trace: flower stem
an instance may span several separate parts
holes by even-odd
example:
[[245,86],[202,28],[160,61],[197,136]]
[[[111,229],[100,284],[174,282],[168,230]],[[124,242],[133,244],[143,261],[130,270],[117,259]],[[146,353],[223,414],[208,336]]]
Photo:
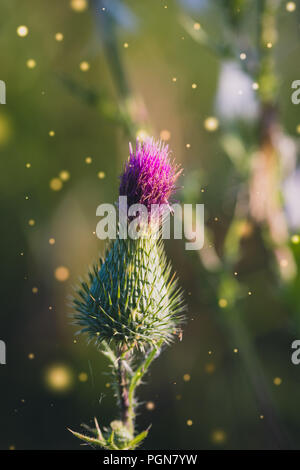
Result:
[[147,371],[153,361],[157,355],[162,344],[161,340],[156,348],[155,346],[148,354],[145,360],[137,369],[132,377],[130,381],[128,396],[129,407],[128,410],[128,421],[134,430],[135,408],[136,404],[135,397],[135,389],[140,383],[143,377]]
[[117,374],[118,380],[119,392],[119,396],[121,412],[121,419],[124,425],[131,431],[131,427],[129,419],[129,409],[128,388],[128,384],[127,375],[122,356],[120,356],[118,362]]

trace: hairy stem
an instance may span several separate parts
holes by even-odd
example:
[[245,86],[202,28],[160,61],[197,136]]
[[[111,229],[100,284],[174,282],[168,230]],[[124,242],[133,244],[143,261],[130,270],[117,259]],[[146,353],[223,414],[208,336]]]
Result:
[[148,354],[145,360],[137,369],[131,379],[129,388],[128,399],[129,403],[128,416],[129,420],[134,427],[135,411],[135,404],[136,406],[135,397],[135,391],[136,387],[140,384],[143,377],[146,373],[151,364],[157,355],[161,346],[163,341],[160,341],[157,347],[152,349]]
[[131,432],[132,428],[129,418],[129,405],[128,388],[128,384],[127,375],[122,356],[120,356],[118,361],[117,376],[118,378],[119,396],[121,412],[121,419],[124,424]]

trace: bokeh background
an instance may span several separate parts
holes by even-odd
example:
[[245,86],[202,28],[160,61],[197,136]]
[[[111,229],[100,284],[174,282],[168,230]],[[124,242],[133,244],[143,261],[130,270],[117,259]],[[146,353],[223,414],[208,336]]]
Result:
[[299,78],[299,43],[300,3],[275,0],[144,0],[0,0],[0,79],[7,83],[7,105],[0,105],[1,250],[2,256],[0,338],[7,343],[7,365],[0,365],[0,449],[79,449],[81,444],[66,429],[80,429],[80,423],[90,423],[94,415],[103,426],[117,417],[106,360],[82,338],[74,337],[67,297],[105,245],[95,237],[97,205],[117,200],[118,176],[128,155],[128,141],[151,134],[168,142],[177,161],[185,168],[178,197],[180,202],[205,203],[205,247],[200,251],[185,252],[183,241],[168,241],[165,246],[184,287],[189,310],[183,339],[165,351],[153,365],[146,384],[140,388],[139,430],[153,423],[144,449],[261,449],[300,448],[300,368],[291,363],[291,342],[300,337],[300,235],[300,172],[297,168],[299,155],[300,107],[291,103],[291,82]]

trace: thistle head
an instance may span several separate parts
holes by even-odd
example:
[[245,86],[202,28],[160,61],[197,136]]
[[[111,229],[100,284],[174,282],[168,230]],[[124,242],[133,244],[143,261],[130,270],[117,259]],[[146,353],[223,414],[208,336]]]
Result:
[[168,146],[158,140],[148,139],[144,142],[137,141],[135,151],[129,143],[130,155],[120,179],[120,186],[119,190],[120,196],[127,196],[128,205],[137,204],[144,204],[150,213],[151,205],[166,205],[170,206],[170,198],[176,190],[176,181],[182,171],[179,165],[175,164],[170,158],[170,152]]
[[129,348],[135,346],[142,351],[148,345],[156,345],[161,342],[169,343],[179,334],[182,321],[183,302],[182,291],[177,286],[177,282],[171,274],[171,267],[166,258],[163,247],[162,241],[154,238],[143,238],[136,240],[124,240],[118,239],[112,243],[107,252],[105,259],[95,266],[89,275],[89,283],[83,282],[74,301],[75,313],[75,324],[80,325],[80,331],[88,334],[89,338],[99,344],[103,341],[121,346],[125,345]]
[[[75,323],[80,326],[81,331],[87,333],[90,339],[100,343],[104,341],[129,348],[135,346],[142,350],[148,346],[171,342],[174,337],[179,333],[182,320],[183,303],[181,290],[177,288],[177,282],[171,274],[171,266],[167,261],[164,252],[162,238],[156,237],[152,228],[154,219],[150,215],[151,228],[145,237],[134,239],[118,237],[111,242],[105,258],[90,274],[88,283],[83,282],[74,301],[75,313]],[[180,173],[179,166],[170,161],[168,146],[150,139],[143,143],[137,142],[135,153],[130,145],[130,156],[121,177],[120,196],[127,196],[128,205],[143,204],[151,215],[151,206],[169,206],[169,198],[176,189],[175,184]]]

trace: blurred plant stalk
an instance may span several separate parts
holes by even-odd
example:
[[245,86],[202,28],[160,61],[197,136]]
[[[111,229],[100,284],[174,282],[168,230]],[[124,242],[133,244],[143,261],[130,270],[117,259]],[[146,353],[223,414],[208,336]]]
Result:
[[[233,347],[238,347],[255,394],[259,409],[263,413],[275,448],[289,448],[289,439],[280,421],[252,339],[242,319],[242,313],[238,303],[247,293],[247,287],[232,274],[247,265],[252,239],[256,236],[266,253],[271,252],[277,261],[277,272],[283,281],[288,281],[296,275],[295,260],[288,246],[288,233],[287,224],[281,201],[281,157],[278,144],[283,135],[277,104],[278,82],[274,56],[274,46],[277,40],[277,15],[282,2],[278,0],[259,0],[250,3],[252,8],[254,3],[257,10],[257,35],[256,46],[249,52],[254,61],[241,61],[238,41],[234,34],[241,29],[240,20],[250,7],[248,0],[233,0],[229,2],[225,1],[219,3],[220,9],[227,21],[225,37],[222,45],[215,43],[201,27],[195,31],[194,21],[186,16],[181,16],[181,24],[185,29],[198,43],[207,48],[221,60],[233,60],[251,77],[252,83],[257,84],[259,109],[259,115],[256,125],[257,140],[253,144],[254,152],[249,154],[238,125],[233,133],[224,126],[221,142],[243,180],[242,188],[237,194],[236,206],[232,221],[222,246],[218,246],[214,257],[213,270],[218,270],[218,287],[216,291],[217,298],[226,298],[226,308],[220,309],[222,326],[229,334]],[[213,228],[210,235],[207,231],[208,238],[215,239]],[[209,268],[205,258],[199,253],[205,266]],[[232,150],[231,145],[237,147]]]

